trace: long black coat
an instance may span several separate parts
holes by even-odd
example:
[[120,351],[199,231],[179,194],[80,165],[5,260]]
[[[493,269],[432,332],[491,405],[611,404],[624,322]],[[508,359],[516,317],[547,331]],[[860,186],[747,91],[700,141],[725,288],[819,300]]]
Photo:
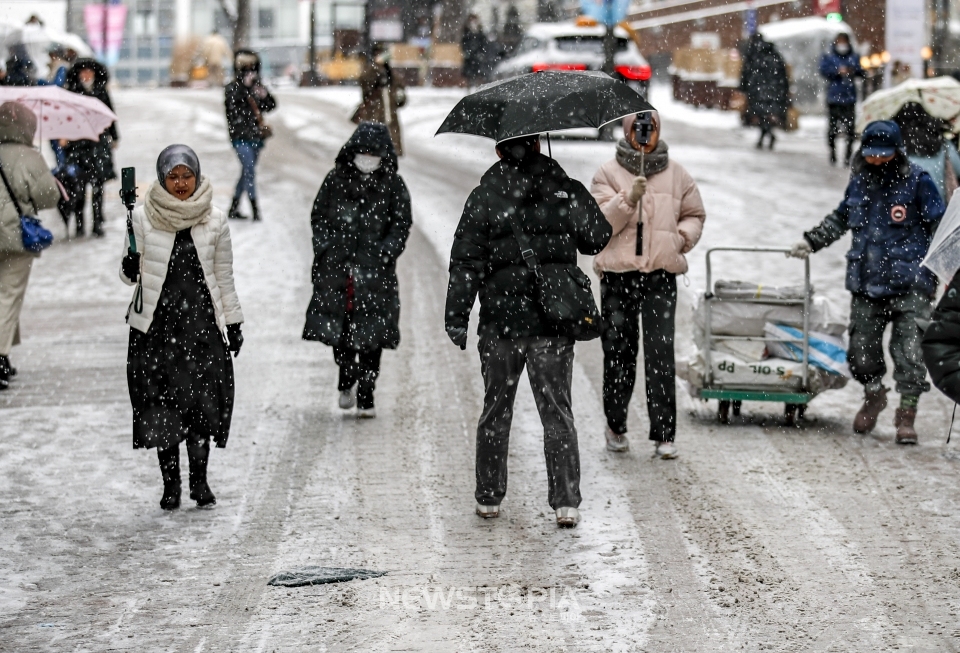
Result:
[[[64,149],[66,163],[78,166],[81,177],[89,181],[103,181],[117,178],[113,162],[112,143],[119,140],[119,132],[115,121],[102,133],[97,141],[87,140],[71,141]],[[113,110],[112,102],[106,87],[109,80],[109,75],[106,68],[95,59],[78,59],[68,72],[64,87],[68,91],[98,99]],[[94,71],[94,82],[92,88],[87,89],[80,82],[80,72],[83,68]]]
[[955,402],[960,402],[960,271],[958,271],[934,312],[932,322],[926,330],[922,342],[924,360],[935,386]]
[[544,324],[538,303],[536,280],[524,261],[507,216],[509,212],[518,212],[520,224],[541,265],[560,264],[577,266],[577,253],[596,255],[606,246],[612,234],[612,229],[592,196],[580,182],[570,178],[554,160],[535,153],[519,163],[502,160],[491,167],[466,202],[452,248],[445,317],[447,327],[467,327],[470,313],[478,294],[480,298],[479,332],[481,336],[509,338],[558,335]]
[[785,61],[772,43],[759,39],[751,41],[742,63],[740,88],[747,98],[746,118],[751,124],[763,117],[772,118],[774,123],[783,126],[786,122],[786,113],[790,105],[789,92],[789,81]]
[[261,114],[265,114],[275,109],[277,105],[275,98],[264,88],[266,95],[262,98],[258,98],[251,89],[242,84],[241,80],[235,80],[225,87],[225,109],[229,135],[230,140],[258,141],[262,140],[256,116],[250,103],[250,98],[254,99]]
[[[397,159],[386,127],[381,124],[363,122],[338,154],[335,168],[326,177],[314,202],[311,217],[315,258],[312,270],[314,293],[307,312],[303,338],[360,351],[368,351],[378,348],[396,349],[400,341],[399,320],[400,307],[396,261],[404,250],[412,223],[410,198],[406,185],[397,172]],[[382,156],[381,168],[369,175],[362,175],[353,163],[356,153],[370,153]],[[350,320],[352,327],[346,334],[348,280],[352,275],[354,292]]]
[[487,38],[482,29],[473,31],[465,26],[461,40],[461,47],[463,58],[462,75],[469,80],[474,80],[486,77],[489,73],[490,46]]

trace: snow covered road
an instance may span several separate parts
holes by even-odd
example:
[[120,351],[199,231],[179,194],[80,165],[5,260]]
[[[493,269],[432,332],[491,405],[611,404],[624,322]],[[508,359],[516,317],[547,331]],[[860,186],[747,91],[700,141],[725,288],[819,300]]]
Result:
[[[855,436],[849,425],[861,397],[857,384],[815,398],[802,429],[782,428],[774,405],[748,404],[730,427],[716,424],[714,406],[694,402],[680,389],[679,460],[650,459],[641,386],[630,415],[633,450],[624,456],[605,452],[600,394],[602,359],[598,342],[578,344],[573,396],[583,465],[583,522],[575,530],[557,530],[547,503],[541,427],[528,386],[518,394],[510,461],[511,483],[501,519],[484,522],[473,515],[473,435],[483,395],[474,337],[465,353],[449,344],[442,326],[447,254],[464,200],[494,156],[490,142],[463,136],[431,137],[459,92],[415,89],[402,116],[408,155],[400,165],[413,197],[415,229],[400,264],[403,343],[385,356],[377,394],[378,419],[362,422],[342,416],[336,405],[336,370],[330,349],[299,339],[310,291],[309,204],[352,126],[346,119],[358,98],[354,88],[279,92],[280,110],[270,118],[279,133],[264,151],[260,177],[265,223],[233,223],[237,284],[246,317],[244,350],[236,362],[237,408],[229,447],[212,453],[210,479],[219,501],[215,511],[160,511],[161,484],[154,452],[132,451],[125,376],[127,288],[117,279],[124,219],[114,186],[108,188],[108,239],[60,241],[36,263],[23,314],[24,343],[12,355],[21,374],[0,402],[0,651],[879,651],[957,651],[960,647],[960,498],[956,489],[960,458],[955,444],[943,445],[952,407],[936,391],[921,399],[918,447],[894,446],[891,408],[871,437]],[[652,99],[663,115],[670,153],[697,178],[709,213],[703,241],[693,253],[678,326],[681,349],[690,348],[692,300],[704,283],[704,249],[720,245],[787,246],[836,205],[845,183],[845,172],[827,167],[817,119],[780,141],[777,152],[758,152],[732,116],[674,106],[658,88]],[[157,152],[172,141],[194,146],[220,206],[227,206],[239,167],[227,140],[220,96],[211,91],[122,92],[115,98],[123,136],[118,165],[136,165],[141,181],[150,180]],[[266,586],[273,573],[308,564],[389,571],[381,579],[295,589]],[[597,166],[612,155],[612,144],[553,140],[553,155],[586,184]],[[797,279],[801,266],[775,255],[756,262],[728,259],[728,275],[775,283]],[[814,284],[843,308],[844,241],[814,257]]]

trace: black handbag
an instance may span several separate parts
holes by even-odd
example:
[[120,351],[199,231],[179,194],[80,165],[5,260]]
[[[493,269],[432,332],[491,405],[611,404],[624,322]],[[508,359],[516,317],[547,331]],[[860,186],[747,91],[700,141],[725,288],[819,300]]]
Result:
[[541,266],[527,236],[523,232],[515,213],[508,213],[507,217],[527,267],[534,273],[537,287],[538,301],[546,321],[551,326],[561,335],[581,341],[592,340],[600,336],[601,318],[591,288],[591,280],[576,264],[549,264]]

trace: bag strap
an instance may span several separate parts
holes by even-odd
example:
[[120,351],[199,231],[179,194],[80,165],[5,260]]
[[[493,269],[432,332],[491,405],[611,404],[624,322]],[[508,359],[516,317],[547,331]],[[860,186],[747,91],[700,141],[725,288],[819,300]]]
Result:
[[20,204],[17,199],[8,180],[2,165],[0,161],[0,177],[17,211],[18,216],[22,217],[24,214]]
[[263,120],[262,113],[257,102],[252,93],[247,93],[247,99],[249,104],[255,117],[258,127],[263,128]]
[[539,260],[531,246],[529,239],[522,229],[519,223],[515,212],[512,213],[508,211],[506,216],[520,248],[521,254],[528,268],[536,275],[538,279],[541,277]]

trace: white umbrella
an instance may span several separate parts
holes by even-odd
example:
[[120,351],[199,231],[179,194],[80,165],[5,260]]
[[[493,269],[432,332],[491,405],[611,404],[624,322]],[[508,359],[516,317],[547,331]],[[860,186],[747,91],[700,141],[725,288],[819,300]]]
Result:
[[921,264],[935,273],[942,282],[949,283],[960,268],[960,196],[957,190],[954,194],[932,240],[927,255]]
[[102,132],[118,119],[116,114],[99,99],[70,92],[55,86],[19,87],[0,86],[0,103],[11,101],[19,102],[31,109],[38,119],[38,137],[42,140],[56,139],[77,140],[97,140]]
[[891,120],[907,102],[919,103],[927,113],[934,117],[947,121],[955,132],[960,131],[960,82],[951,77],[939,77],[928,79],[910,79],[892,88],[879,91],[870,95],[862,105],[857,127],[861,133],[866,125],[876,120]]
[[5,48],[23,44],[38,70],[43,70],[47,63],[47,54],[53,45],[58,45],[75,50],[80,57],[93,57],[93,51],[80,36],[67,32],[63,32],[35,24],[28,24],[8,32],[3,37],[3,44]]

